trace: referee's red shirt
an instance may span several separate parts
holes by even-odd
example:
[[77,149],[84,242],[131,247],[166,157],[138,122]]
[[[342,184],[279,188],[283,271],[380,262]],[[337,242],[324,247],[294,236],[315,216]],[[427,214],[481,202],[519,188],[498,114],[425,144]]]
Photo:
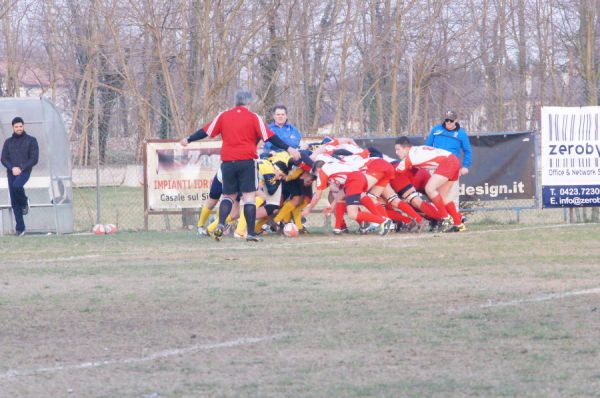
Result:
[[211,138],[221,134],[223,143],[221,150],[221,160],[226,161],[245,160],[258,158],[257,151],[257,144],[259,140],[267,141],[274,134],[266,125],[260,117],[243,106],[238,106],[221,113],[212,121],[204,126],[203,129]]

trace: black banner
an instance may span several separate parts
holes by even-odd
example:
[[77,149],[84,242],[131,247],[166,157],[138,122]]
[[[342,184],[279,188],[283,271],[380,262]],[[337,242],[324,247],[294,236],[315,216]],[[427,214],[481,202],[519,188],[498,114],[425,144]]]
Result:
[[[514,199],[535,199],[535,136],[533,132],[517,133],[495,134],[470,137],[473,161],[468,174],[460,178],[460,189],[461,201],[486,201]],[[358,145],[368,148],[373,147],[389,156],[396,158],[394,147],[395,137],[375,138],[355,139]],[[424,137],[409,137],[415,145],[423,145]]]

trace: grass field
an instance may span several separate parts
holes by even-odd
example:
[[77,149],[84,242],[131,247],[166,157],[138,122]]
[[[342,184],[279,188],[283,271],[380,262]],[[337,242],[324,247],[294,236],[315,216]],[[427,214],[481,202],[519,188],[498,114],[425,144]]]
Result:
[[412,397],[497,396],[540,397],[599,396],[600,377],[600,224],[523,226],[515,225],[473,226],[467,233],[375,236],[304,236],[294,239],[272,236],[255,245],[231,239],[216,242],[184,232],[121,233],[111,236],[33,236],[0,238],[0,397]]
[[[477,205],[467,204],[471,208],[480,210],[466,213],[471,221],[489,224],[509,224],[519,222],[526,224],[540,224],[559,223],[565,221],[565,209],[531,209],[533,200],[526,201],[507,201],[489,202]],[[134,231],[144,230],[144,197],[142,188],[120,187],[101,187],[100,192],[100,201],[101,223],[110,223],[118,225],[121,230]],[[96,188],[74,188],[73,195],[74,227],[75,232],[89,232],[96,221]],[[151,215],[149,219],[149,230],[177,230],[182,228],[182,215]],[[309,217],[309,223],[311,227],[322,226],[324,222],[323,214],[314,214]],[[522,207],[518,217],[515,210],[498,210],[498,208],[517,208]],[[493,211],[480,211],[482,207],[489,210],[496,209]]]

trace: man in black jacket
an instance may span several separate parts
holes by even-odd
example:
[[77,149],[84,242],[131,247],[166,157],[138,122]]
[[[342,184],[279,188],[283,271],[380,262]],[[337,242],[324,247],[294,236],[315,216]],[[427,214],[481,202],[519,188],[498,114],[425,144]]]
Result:
[[7,169],[8,184],[12,208],[16,223],[15,231],[17,236],[21,236],[25,234],[25,226],[23,216],[27,214],[29,210],[29,204],[28,199],[25,193],[24,186],[30,177],[32,169],[38,162],[39,154],[37,139],[27,134],[24,129],[24,120],[20,117],[15,117],[12,121],[13,131],[13,135],[5,141],[3,147],[1,155],[1,162]]

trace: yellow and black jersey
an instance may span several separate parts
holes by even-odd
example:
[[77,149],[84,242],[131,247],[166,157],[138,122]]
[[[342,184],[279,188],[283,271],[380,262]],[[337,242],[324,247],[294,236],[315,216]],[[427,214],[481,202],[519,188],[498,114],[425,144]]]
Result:
[[271,161],[267,159],[259,159],[258,164],[259,186],[264,187],[269,195],[272,195],[277,189],[281,181],[276,179],[276,172],[275,167]]
[[292,181],[297,179],[303,174],[304,170],[298,167],[294,162],[291,156],[286,152],[278,152],[267,158],[286,175],[285,181]]
[[290,163],[292,158],[291,157],[288,152],[282,151],[281,152],[277,152],[267,158],[267,159],[273,163],[280,161],[286,164]]
[[304,172],[305,171],[301,168],[296,166],[293,166],[289,173],[286,177],[286,181],[290,181],[297,180]]
[[274,166],[287,176],[289,173],[293,165],[293,160],[291,156],[286,152],[278,152],[267,158]]

